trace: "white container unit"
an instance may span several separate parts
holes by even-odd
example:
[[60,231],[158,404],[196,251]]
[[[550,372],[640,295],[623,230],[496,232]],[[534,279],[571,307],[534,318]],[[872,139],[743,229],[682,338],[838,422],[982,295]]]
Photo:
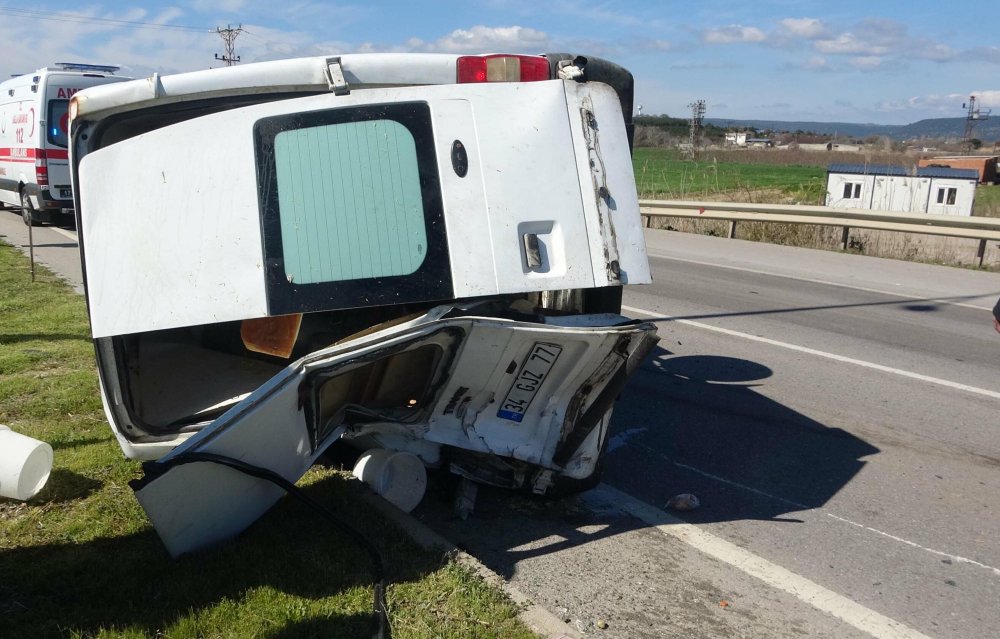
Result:
[[839,208],[865,209],[911,213],[925,213],[969,216],[972,212],[978,175],[975,170],[937,167],[925,167],[908,170],[901,167],[878,165],[855,165],[835,164],[829,166],[826,205]]

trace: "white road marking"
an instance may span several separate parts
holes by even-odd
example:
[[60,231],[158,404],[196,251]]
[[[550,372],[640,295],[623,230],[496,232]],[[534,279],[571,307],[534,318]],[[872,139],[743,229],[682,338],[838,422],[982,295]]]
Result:
[[[821,512],[828,517],[877,534],[920,550],[949,559],[956,563],[968,564],[991,571],[995,575],[1000,576],[1000,568],[979,562],[975,560],[930,548],[898,536],[871,527],[840,516],[833,513],[816,509],[816,512]],[[676,466],[722,483],[765,497],[788,504],[800,510],[814,510],[811,507],[714,474],[706,472],[694,467],[674,461],[652,448],[639,445],[646,451],[657,455]]]
[[775,588],[788,593],[820,610],[837,618],[877,639],[930,639],[927,635],[883,615],[733,544],[605,484],[599,486],[583,495],[583,499],[604,509],[617,509],[632,515],[666,535],[677,539],[708,555],[726,563]]
[[655,318],[662,318],[662,321],[670,321],[732,336],[838,361],[917,380],[996,399],[1000,399],[1000,392],[980,388],[891,367],[784,342],[689,320],[673,318],[662,313],[655,313],[644,309],[622,305],[621,309]]
[[[844,283],[791,275],[738,266],[726,265],[713,262],[695,260],[658,254],[648,253],[650,257],[739,271],[825,285],[835,286],[843,288],[886,295],[911,300],[930,302],[986,311],[992,310],[992,306],[983,306],[965,303],[950,301],[946,299],[936,298],[931,299],[890,291],[853,285]],[[976,297],[992,298],[994,293],[981,295]]]
[[48,228],[51,230],[72,240],[75,242],[78,242],[78,237],[76,233],[54,226]]
[[956,563],[963,563],[986,569],[992,571],[996,576],[1000,576],[1000,569],[968,558],[947,553],[923,546],[911,541],[842,517],[827,512],[826,515],[834,519],[877,534],[912,547],[949,559]]

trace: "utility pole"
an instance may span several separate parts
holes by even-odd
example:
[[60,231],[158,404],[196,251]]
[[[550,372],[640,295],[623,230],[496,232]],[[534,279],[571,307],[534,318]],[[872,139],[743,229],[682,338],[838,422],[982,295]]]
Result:
[[983,109],[977,105],[977,101],[975,96],[970,96],[969,100],[967,104],[963,104],[963,108],[967,108],[967,114],[963,139],[963,145],[965,146],[966,152],[971,154],[972,150],[972,142],[974,129],[976,124],[981,121],[987,120],[991,112],[989,108]]
[[232,66],[240,61],[240,57],[235,54],[235,41],[238,35],[244,31],[241,24],[234,28],[229,25],[225,29],[217,28],[216,31],[224,41],[225,49],[225,54],[220,57],[219,54],[215,54],[215,59],[225,62],[226,66]]
[[706,111],[706,105],[705,100],[697,100],[696,102],[686,105],[692,109],[692,113],[690,121],[690,128],[689,137],[690,153],[693,155],[701,137],[701,131],[703,127],[703,122]]

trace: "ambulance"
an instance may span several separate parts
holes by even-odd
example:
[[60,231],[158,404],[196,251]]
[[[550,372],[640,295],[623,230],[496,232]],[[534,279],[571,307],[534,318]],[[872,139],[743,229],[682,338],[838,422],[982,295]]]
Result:
[[577,491],[598,482],[614,403],[626,381],[656,344],[656,325],[620,316],[622,286],[651,282],[631,158],[633,81],[630,72],[608,61],[571,54],[522,55],[490,54],[463,56],[444,54],[353,54],[282,60],[151,78],[81,90],[70,102],[74,195],[89,312],[106,415],[125,456],[149,461],[132,488],[172,554],[181,554],[237,533],[275,502],[281,491],[256,478],[205,462],[205,454],[260,468],[294,482],[332,445],[405,454],[466,486],[483,484],[547,495]]
[[19,75],[0,83],[0,206],[19,209],[26,224],[34,225],[70,218],[63,213],[72,213],[72,194],[68,155],[68,107],[70,98],[79,90],[92,86],[132,79],[114,75],[120,67],[72,63],[57,63],[52,67],[46,67],[29,74]]

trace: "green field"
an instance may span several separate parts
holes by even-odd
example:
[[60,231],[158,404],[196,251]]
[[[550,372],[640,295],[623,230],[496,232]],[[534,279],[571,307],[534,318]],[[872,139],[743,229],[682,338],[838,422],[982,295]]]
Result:
[[[635,148],[633,155],[633,169],[640,198],[657,199],[697,200],[701,198],[745,202],[824,204],[827,165],[834,162],[859,163],[858,157],[801,152],[769,150],[756,152],[702,151],[693,160],[674,148]],[[978,185],[972,215],[987,217],[1000,217],[1000,185]],[[875,157],[872,162],[905,166],[913,161],[900,156]]]
[[700,153],[696,159],[686,159],[679,151],[659,148],[636,148],[632,158],[639,197],[654,199],[685,199],[692,200],[721,193],[734,193],[734,199],[741,200],[735,193],[742,193],[744,201],[756,201],[756,198],[746,199],[747,194],[765,191],[805,204],[821,204],[826,186],[826,165],[811,165],[738,162],[715,157],[711,152]]
[[[0,498],[0,637],[141,638],[249,637],[290,639],[301,637],[370,637],[372,590],[368,558],[354,542],[299,502],[285,499],[237,539],[218,548],[175,560],[169,558],[127,483],[142,474],[139,463],[125,459],[103,415],[83,298],[42,268],[32,284],[27,259],[18,251],[0,242],[0,421],[16,431],[50,443],[54,450],[54,468],[45,489],[27,503]],[[420,548],[365,504],[360,483],[332,468],[314,467],[299,483],[309,495],[346,518],[381,550],[391,581],[387,596],[394,637],[535,637],[517,620],[518,609],[499,592],[462,568]]]
[[973,215],[987,217],[996,217],[1000,218],[1000,185],[979,185],[976,191],[975,200],[973,208]]

